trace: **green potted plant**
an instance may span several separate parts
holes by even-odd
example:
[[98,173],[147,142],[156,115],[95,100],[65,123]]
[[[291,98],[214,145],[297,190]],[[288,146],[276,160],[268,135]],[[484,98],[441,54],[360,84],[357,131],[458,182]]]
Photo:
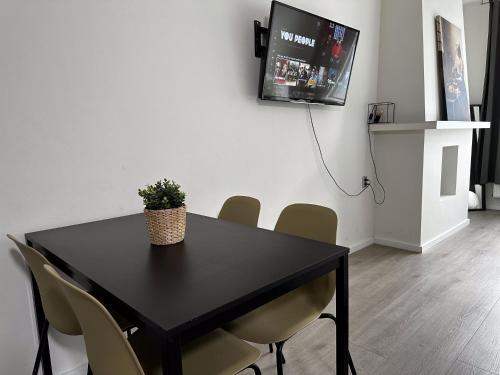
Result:
[[185,233],[186,219],[185,193],[180,190],[180,186],[173,181],[165,180],[159,181],[152,185],[148,185],[145,189],[139,189],[138,195],[143,198],[143,202],[145,207],[144,212],[148,231],[151,243],[155,245],[167,245],[177,243],[183,241]]

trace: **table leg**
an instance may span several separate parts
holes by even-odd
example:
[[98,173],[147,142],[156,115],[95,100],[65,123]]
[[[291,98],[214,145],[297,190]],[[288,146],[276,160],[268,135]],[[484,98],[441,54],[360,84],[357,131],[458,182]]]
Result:
[[46,320],[37,283],[32,273],[31,274],[31,278],[35,311],[40,344],[43,348],[41,355],[42,367],[44,375],[52,375],[52,371],[50,354],[50,350],[47,335],[43,331]]
[[180,340],[175,338],[164,338],[162,341],[162,363],[163,375],[182,375],[182,353]]
[[337,331],[336,339],[337,371],[336,373],[340,375],[348,375],[348,256],[347,254],[340,259],[340,266],[336,271],[336,293]]

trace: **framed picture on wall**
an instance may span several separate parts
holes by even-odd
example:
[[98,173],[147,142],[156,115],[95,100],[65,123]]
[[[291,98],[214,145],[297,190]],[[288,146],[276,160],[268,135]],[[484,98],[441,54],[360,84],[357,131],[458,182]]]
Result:
[[470,121],[469,96],[465,79],[465,68],[464,49],[461,29],[440,16],[436,16],[437,45],[439,65],[438,72],[440,76],[442,99],[442,110],[446,115],[446,120],[453,121]]

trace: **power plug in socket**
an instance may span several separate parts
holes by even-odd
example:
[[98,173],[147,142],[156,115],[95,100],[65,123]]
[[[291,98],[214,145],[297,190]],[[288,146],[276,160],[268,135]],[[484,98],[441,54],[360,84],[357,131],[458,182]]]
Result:
[[367,188],[371,185],[371,181],[367,176],[363,176],[362,179],[362,188]]

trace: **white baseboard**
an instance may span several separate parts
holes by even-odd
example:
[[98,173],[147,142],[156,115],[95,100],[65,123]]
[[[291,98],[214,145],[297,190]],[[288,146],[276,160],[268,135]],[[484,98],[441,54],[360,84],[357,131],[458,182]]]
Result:
[[397,240],[393,240],[384,238],[380,238],[376,237],[374,242],[380,245],[392,247],[417,253],[421,253],[428,250],[439,243],[458,232],[470,224],[470,219],[467,219],[462,222],[428,241],[422,244],[410,243]]
[[364,240],[355,244],[348,246],[350,249],[350,254],[352,254],[369,246],[375,243],[373,238],[369,238],[369,239]]
[[377,244],[381,245],[400,249],[408,251],[417,253],[421,253],[422,251],[422,247],[417,244],[410,243],[397,240],[393,240],[389,239],[376,237],[374,241]]
[[88,365],[87,363],[84,364],[82,364],[71,370],[66,371],[60,374],[61,375],[87,375]]
[[469,225],[470,223],[470,219],[467,219],[462,222],[446,231],[437,236],[421,245],[422,251],[423,251],[427,250],[441,242],[447,238],[458,232]]

